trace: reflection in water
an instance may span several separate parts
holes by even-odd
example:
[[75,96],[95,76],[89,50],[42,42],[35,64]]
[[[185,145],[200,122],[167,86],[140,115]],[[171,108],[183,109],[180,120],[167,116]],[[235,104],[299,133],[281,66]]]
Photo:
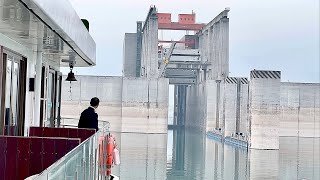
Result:
[[168,131],[168,134],[140,134],[130,133],[116,134],[117,140],[121,150],[121,166],[116,168],[114,172],[119,175],[123,179],[143,179],[150,180],[155,179],[182,180],[202,180],[223,179],[227,180],[268,179],[301,179],[316,180],[320,179],[320,138],[300,138],[292,137],[280,138],[280,150],[249,150],[238,148],[220,143],[210,139],[201,133],[177,129]]
[[120,149],[121,163],[120,167],[116,167],[113,171],[114,175],[118,175],[122,178],[120,179],[137,180],[143,179],[148,180],[161,180],[165,179],[166,173],[166,166],[167,134],[150,134],[128,133],[114,133],[116,138],[117,143]]
[[280,138],[280,149],[279,153],[280,159],[280,179],[304,179],[308,180],[311,179],[320,180],[320,138],[292,138],[286,137],[284,138]]

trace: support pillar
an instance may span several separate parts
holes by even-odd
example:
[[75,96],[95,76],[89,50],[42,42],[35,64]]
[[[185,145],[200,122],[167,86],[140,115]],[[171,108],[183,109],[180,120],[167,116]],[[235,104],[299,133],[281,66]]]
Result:
[[177,125],[178,124],[177,121],[178,117],[177,119],[178,115],[178,87],[176,84],[174,87],[174,114],[173,125]]
[[216,80],[217,91],[216,100],[216,129],[220,129],[219,130],[221,129],[219,118],[220,120],[220,95],[221,97],[220,93],[221,87],[220,89],[221,81],[222,80]]
[[186,86],[184,85],[178,85],[177,88],[177,102],[178,100],[177,107],[177,125],[180,126],[185,126],[186,109]]
[[36,69],[35,86],[35,98],[34,115],[34,120],[33,125],[36,126],[40,126],[40,106],[41,100],[40,102],[41,96],[41,85],[42,67],[42,53],[43,52],[39,51],[37,53],[36,65]]
[[240,133],[240,100],[241,92],[240,94],[241,90],[241,79],[239,78],[237,78],[237,92],[236,96],[237,94],[236,99],[236,134]]
[[264,71],[252,70],[250,77],[251,79],[249,89],[250,89],[249,102],[249,108],[250,114],[249,118],[250,122],[250,148],[257,149],[279,149],[279,137],[280,115],[280,89],[281,71]]
[[237,135],[235,136],[241,135],[246,136],[247,132],[247,125],[248,95],[248,79],[241,77],[227,77],[224,84],[223,105],[225,136],[232,136]]
[[141,51],[142,45],[142,23],[143,22],[139,21],[137,23],[137,33],[136,31],[137,35],[137,39],[136,44],[137,42],[136,49],[136,54],[137,52],[136,57],[136,77],[140,77],[141,75],[141,53],[142,49]]

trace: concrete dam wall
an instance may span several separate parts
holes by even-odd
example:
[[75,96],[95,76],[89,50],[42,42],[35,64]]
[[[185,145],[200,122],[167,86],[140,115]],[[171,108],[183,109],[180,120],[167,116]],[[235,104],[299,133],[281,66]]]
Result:
[[[222,137],[237,137],[241,136],[243,140],[250,142],[259,148],[270,149],[278,149],[279,137],[283,136],[316,137],[320,137],[320,83],[297,83],[281,82],[281,75],[279,71],[251,71],[250,82],[247,78],[237,77],[227,77],[224,81],[216,80],[206,80],[196,84],[187,87],[186,99],[187,109],[186,126],[206,132],[210,131],[218,134]],[[264,144],[268,144],[268,147],[263,147]]]
[[[264,134],[268,134],[274,138],[276,145],[278,137],[285,136],[314,137],[320,137],[320,94],[320,83],[297,83],[281,82],[277,78],[277,84],[273,83],[274,78],[257,78],[251,77],[250,82],[247,78],[237,77],[227,77],[226,80],[206,80],[186,87],[186,107],[185,126],[206,132],[211,131],[216,131],[224,137],[231,137],[241,135],[246,142],[250,140],[266,139]],[[65,118],[74,118],[78,119],[82,110],[88,107],[90,99],[95,96],[99,97],[101,101],[100,105],[97,111],[99,115],[99,119],[111,122],[112,130],[124,132],[163,133],[167,132],[167,128],[169,92],[169,84],[168,79],[163,78],[155,79],[127,77],[77,76],[78,82],[71,82],[71,94],[70,92],[70,82],[63,82],[61,115]],[[260,144],[267,144],[261,141]]]
[[63,82],[62,91],[61,116],[64,118],[72,118],[79,119],[81,112],[89,106],[91,97],[98,97],[100,100],[100,104],[97,110],[99,116],[99,120],[111,122],[111,130],[115,131],[128,132],[155,133],[167,133],[168,102],[168,94],[169,84],[168,80],[163,78],[157,79],[114,77],[92,76],[77,76],[77,81],[71,83],[71,94],[70,91],[70,82]]
[[289,136],[312,137],[320,137],[320,83],[297,83],[281,82],[281,99],[280,103],[281,107],[280,118],[280,136]]

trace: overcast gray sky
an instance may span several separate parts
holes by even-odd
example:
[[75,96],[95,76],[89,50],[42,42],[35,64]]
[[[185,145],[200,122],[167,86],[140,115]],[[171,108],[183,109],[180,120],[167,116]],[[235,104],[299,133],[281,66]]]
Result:
[[97,46],[97,66],[89,68],[74,68],[77,74],[110,76],[109,75],[122,75],[122,56],[124,33],[129,32],[135,32],[136,28],[136,21],[140,20],[144,20],[151,5],[156,5],[158,12],[168,12],[172,13],[173,19],[177,17],[177,14],[196,12],[197,16],[197,22],[206,23],[212,19],[226,7],[230,7],[230,68],[231,76],[243,76],[248,77],[251,69],[282,70],[282,81],[311,82],[319,82],[320,77],[319,48],[319,0],[191,0],[99,0],[70,0],[70,1],[80,17],[90,20],[90,33],[93,37]]

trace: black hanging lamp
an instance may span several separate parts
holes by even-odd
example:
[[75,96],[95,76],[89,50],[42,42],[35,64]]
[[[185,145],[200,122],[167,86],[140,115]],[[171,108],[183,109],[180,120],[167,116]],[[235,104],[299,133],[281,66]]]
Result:
[[70,72],[69,72],[67,77],[65,81],[70,81],[70,83],[73,81],[77,81],[75,77],[73,71],[72,73],[73,67],[72,63],[71,65],[70,63]]

